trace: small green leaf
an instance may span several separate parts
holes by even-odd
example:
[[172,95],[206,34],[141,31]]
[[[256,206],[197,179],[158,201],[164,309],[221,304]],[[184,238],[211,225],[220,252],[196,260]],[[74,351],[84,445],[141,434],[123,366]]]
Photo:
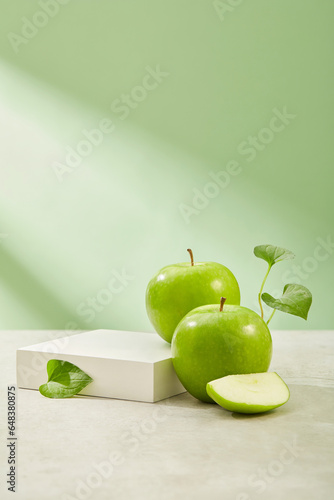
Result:
[[294,315],[298,316],[306,320],[308,315],[309,310],[312,303],[312,295],[310,291],[305,287],[301,285],[297,284],[288,284],[284,286],[282,298],[278,299],[273,298],[269,293],[263,293],[261,298],[268,306],[281,311]]
[[39,390],[42,395],[49,398],[67,398],[77,394],[94,380],[79,368],[70,362],[54,359],[48,361],[47,365],[48,381],[47,383],[40,386]]
[[262,245],[254,247],[254,254],[255,256],[264,260],[271,266],[283,260],[290,259],[294,258],[295,256],[292,252],[283,248],[271,245]]

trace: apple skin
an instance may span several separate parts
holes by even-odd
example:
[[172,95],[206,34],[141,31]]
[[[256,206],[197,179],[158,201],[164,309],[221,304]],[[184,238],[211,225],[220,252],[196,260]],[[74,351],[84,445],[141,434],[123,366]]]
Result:
[[186,263],[181,263],[164,267],[152,278],[147,287],[146,294],[146,307],[148,316],[157,333],[166,341],[170,343],[175,329],[182,318],[190,311],[202,305],[219,303],[222,296],[228,297],[227,304],[240,304],[240,291],[238,283],[234,275],[228,268],[221,264],[213,262],[197,262],[193,265]]
[[207,383],[228,375],[243,374],[266,372],[270,364],[272,353],[272,341],[270,332],[266,324],[260,316],[250,309],[241,306],[225,304],[222,311],[219,310],[221,306],[213,304],[196,308],[184,317],[178,325],[173,335],[171,348],[174,368],[181,382],[189,393],[201,401],[213,403],[213,399],[206,392]]

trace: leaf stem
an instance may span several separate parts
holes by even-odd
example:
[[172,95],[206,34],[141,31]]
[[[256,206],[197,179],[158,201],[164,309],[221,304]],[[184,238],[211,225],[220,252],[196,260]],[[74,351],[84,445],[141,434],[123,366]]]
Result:
[[273,309],[273,311],[268,320],[268,321],[266,322],[267,326],[273,317],[276,311],[276,309]]
[[262,283],[259,294],[258,295],[258,299],[260,307],[261,315],[262,320],[264,316],[264,313],[262,305],[261,297],[264,286],[267,278],[272,266],[273,265],[269,264],[268,267],[267,271]]

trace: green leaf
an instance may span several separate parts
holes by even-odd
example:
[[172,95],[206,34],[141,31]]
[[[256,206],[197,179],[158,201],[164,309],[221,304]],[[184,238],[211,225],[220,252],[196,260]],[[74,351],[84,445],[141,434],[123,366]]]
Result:
[[48,361],[47,365],[48,381],[47,383],[40,386],[39,390],[42,395],[49,398],[67,398],[77,394],[94,380],[79,368],[70,362],[54,359]]
[[286,249],[279,247],[271,245],[261,245],[254,248],[254,252],[255,256],[264,260],[271,266],[283,260],[290,259],[294,258],[295,256],[292,252]]
[[301,285],[297,284],[288,284],[284,286],[282,298],[278,299],[273,298],[269,293],[263,293],[261,298],[268,306],[281,311],[294,315],[298,316],[306,320],[308,315],[309,310],[312,303],[312,295],[310,291],[305,287]]

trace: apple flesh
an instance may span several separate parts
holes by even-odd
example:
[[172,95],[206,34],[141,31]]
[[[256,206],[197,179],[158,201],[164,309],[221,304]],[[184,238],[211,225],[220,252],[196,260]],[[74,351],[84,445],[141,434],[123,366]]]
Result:
[[261,373],[234,375],[228,376],[209,382],[206,389],[209,396],[218,404],[227,410],[234,412],[250,414],[264,412],[268,411],[283,405],[289,400],[290,395],[289,390],[286,384],[276,372],[269,372],[267,373]]
[[226,296],[228,304],[240,304],[240,292],[237,280],[229,269],[221,264],[213,262],[197,262],[181,263],[164,267],[152,278],[147,287],[146,294],[146,307],[148,316],[157,333],[166,341],[170,343],[176,327],[181,320],[189,311],[206,304],[219,304],[221,296]]
[[177,326],[173,336],[171,349],[174,368],[181,382],[189,393],[203,402],[214,402],[206,390],[207,383],[228,375],[256,373],[268,371],[272,354],[272,341],[269,329],[261,317],[253,311],[241,306],[225,304],[221,311],[222,305],[208,305],[197,308],[188,313]]

